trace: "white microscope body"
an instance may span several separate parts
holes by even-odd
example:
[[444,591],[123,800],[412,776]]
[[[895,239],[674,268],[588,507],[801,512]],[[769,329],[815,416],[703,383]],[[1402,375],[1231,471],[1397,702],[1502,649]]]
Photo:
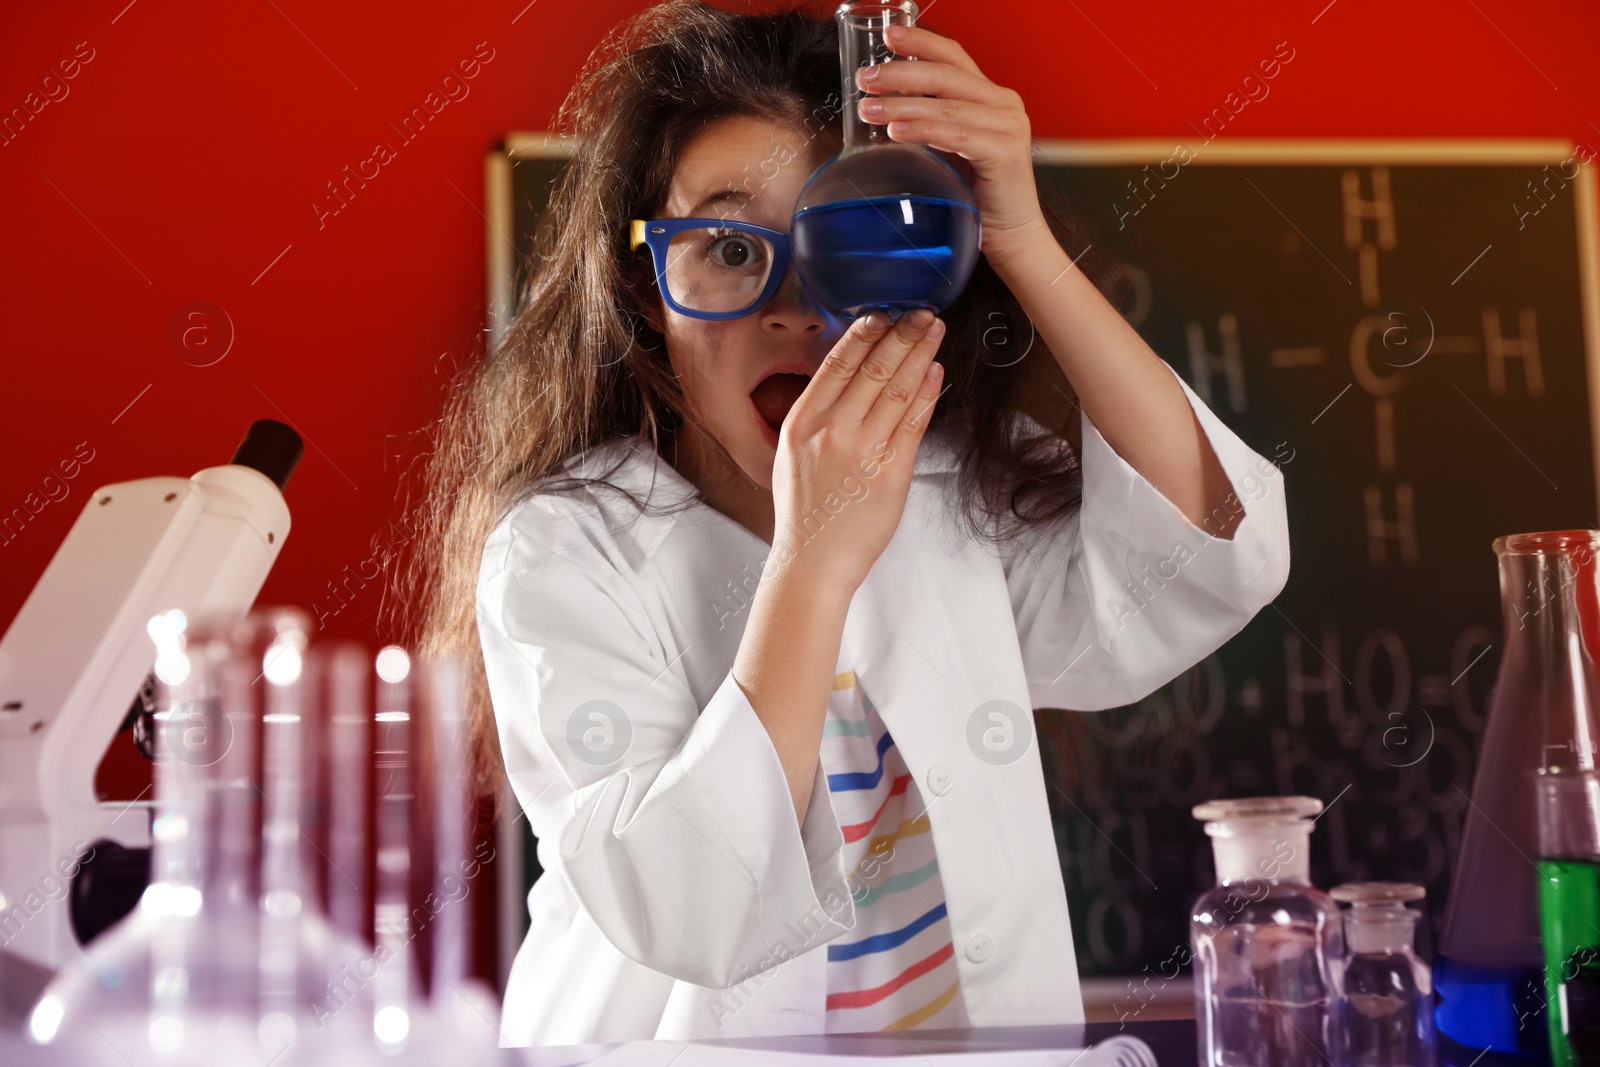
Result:
[[290,513],[281,491],[301,453],[299,436],[281,424],[265,420],[252,425],[231,464],[202,469],[191,477],[153,477],[104,486],[93,493],[0,643],[0,972],[52,973],[82,952],[71,921],[72,877],[100,840],[131,848],[149,848],[151,796],[104,802],[95,794],[95,772],[109,743],[119,731],[153,667],[156,649],[146,629],[150,618],[176,608],[190,617],[247,613],[290,532]]

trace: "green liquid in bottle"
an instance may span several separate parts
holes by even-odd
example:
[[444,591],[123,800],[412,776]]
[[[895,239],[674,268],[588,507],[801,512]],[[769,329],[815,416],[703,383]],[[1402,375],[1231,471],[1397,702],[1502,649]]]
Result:
[[1600,1007],[1600,860],[1555,857],[1538,860],[1540,917],[1545,965],[1546,1012],[1552,1061],[1558,1067],[1600,1065],[1600,1021],[1594,1010]]

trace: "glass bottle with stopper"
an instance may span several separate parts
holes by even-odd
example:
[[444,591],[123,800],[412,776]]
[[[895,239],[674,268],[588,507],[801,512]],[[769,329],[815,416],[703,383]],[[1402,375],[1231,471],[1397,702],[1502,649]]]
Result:
[[1406,903],[1424,899],[1425,889],[1410,883],[1364,882],[1339,885],[1329,892],[1334,900],[1351,906],[1344,916],[1344,930],[1348,953],[1343,974],[1343,991],[1334,1021],[1341,1037],[1341,1067],[1431,1067],[1435,1061],[1431,971],[1414,952],[1414,934],[1419,913],[1407,908]]
[[891,141],[886,126],[870,124],[859,116],[858,105],[864,94],[857,82],[857,69],[896,60],[884,35],[890,26],[913,26],[919,10],[914,0],[847,1],[834,14],[840,31],[843,149],[812,174],[797,201],[790,231],[796,270],[821,305],[842,318],[853,319],[878,308],[892,315],[923,306],[939,313],[955,301],[970,279],[981,247],[981,227],[976,196],[958,171],[926,146]]
[[1211,837],[1218,884],[1195,901],[1191,916],[1199,1063],[1206,1067],[1271,1064],[1275,1067],[1325,1067],[1335,1059],[1337,1035],[1329,1020],[1339,985],[1344,943],[1338,909],[1327,894],[1310,885],[1309,838],[1323,803],[1315,797],[1290,796],[1215,800],[1197,805],[1192,811]]

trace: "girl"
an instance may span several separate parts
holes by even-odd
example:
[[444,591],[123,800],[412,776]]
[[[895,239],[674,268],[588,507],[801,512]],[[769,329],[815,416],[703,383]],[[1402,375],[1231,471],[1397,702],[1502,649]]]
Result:
[[[424,646],[482,664],[474,713],[488,790],[505,775],[538,840],[542,874],[527,897],[531,928],[512,965],[500,1026],[511,1045],[1071,1022],[1083,1019],[1071,930],[1032,723],[1033,708],[1102,709],[1136,702],[1224,643],[1284,586],[1289,562],[1282,475],[1235,436],[1145,344],[1085,275],[1104,266],[1036,191],[1023,101],[987,78],[957,43],[923,27],[889,38],[897,54],[863,89],[908,94],[862,104],[861,117],[943,153],[969,177],[981,207],[983,259],[945,321],[925,312],[840,323],[813,302],[793,270],[769,277],[804,180],[841,145],[837,31],[827,12],[733,15],[698,0],[670,0],[644,13],[590,60],[557,119],[578,145],[541,221],[523,304],[504,344],[483,359],[450,404],[431,465],[431,519],[421,550]],[[1037,344],[1014,332],[996,341],[996,324],[1033,323]]]

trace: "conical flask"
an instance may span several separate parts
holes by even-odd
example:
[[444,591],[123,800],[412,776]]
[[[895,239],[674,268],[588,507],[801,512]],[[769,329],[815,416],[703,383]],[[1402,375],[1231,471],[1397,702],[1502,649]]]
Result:
[[1595,660],[1600,647],[1600,579],[1596,567],[1600,530],[1566,530],[1510,535],[1495,539],[1503,611],[1504,641],[1477,770],[1435,963],[1438,1029],[1458,1045],[1544,1059],[1547,1050],[1538,895],[1539,841],[1535,785],[1542,774],[1576,774],[1595,770],[1600,732],[1600,679]]
[[796,270],[811,293],[826,308],[843,319],[853,319],[877,308],[893,314],[921,307],[942,311],[960,295],[970,278],[980,250],[981,228],[976,197],[960,173],[926,146],[891,141],[886,126],[869,124],[859,116],[858,103],[865,95],[855,81],[858,68],[908,57],[895,56],[883,35],[890,25],[913,26],[919,9],[913,0],[867,2],[849,0],[835,10],[840,37],[843,148],[810,176],[797,201],[790,232]]

